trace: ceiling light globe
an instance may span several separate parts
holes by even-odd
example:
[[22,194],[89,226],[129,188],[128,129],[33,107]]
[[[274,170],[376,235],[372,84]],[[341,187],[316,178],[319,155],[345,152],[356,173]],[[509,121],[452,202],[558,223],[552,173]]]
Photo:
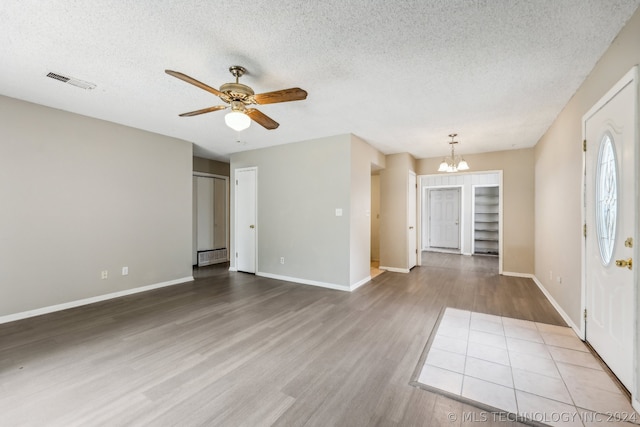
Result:
[[458,170],[467,170],[469,169],[469,165],[467,163],[463,158],[459,163],[457,167]]
[[447,162],[443,160],[441,164],[439,165],[438,172],[446,172],[449,166],[448,166]]
[[251,123],[251,119],[245,114],[241,112],[236,111],[232,111],[225,115],[225,123],[231,128],[237,131],[241,131],[248,128]]

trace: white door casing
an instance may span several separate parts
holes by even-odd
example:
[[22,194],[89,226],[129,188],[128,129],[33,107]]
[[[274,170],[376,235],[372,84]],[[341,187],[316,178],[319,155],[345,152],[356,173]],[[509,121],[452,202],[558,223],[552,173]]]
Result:
[[408,269],[415,267],[417,263],[417,222],[417,178],[416,174],[410,171],[408,177],[408,184],[407,195],[408,199],[407,208],[407,216],[408,232],[407,236],[408,240]]
[[634,379],[636,303],[636,291],[634,287],[634,270],[618,264],[633,258],[634,250],[627,239],[634,238],[633,245],[637,245],[635,198],[636,193],[635,148],[637,137],[636,107],[637,103],[637,79],[635,68],[586,114],[583,119],[586,144],[584,186],[586,235],[584,253],[584,300],[586,312],[584,329],[586,339],[628,389],[633,391]]
[[235,243],[236,267],[237,271],[252,273],[256,273],[257,247],[257,167],[250,168],[235,169],[235,178],[236,182],[235,191]]
[[460,249],[460,188],[444,188],[440,189],[430,189],[429,194],[429,247],[452,249]]

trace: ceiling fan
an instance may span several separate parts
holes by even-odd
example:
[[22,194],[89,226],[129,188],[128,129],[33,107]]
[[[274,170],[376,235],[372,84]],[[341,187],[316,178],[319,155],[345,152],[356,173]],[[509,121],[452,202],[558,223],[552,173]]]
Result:
[[189,117],[230,108],[231,112],[225,116],[225,121],[228,126],[237,131],[246,129],[250,124],[252,120],[269,130],[277,128],[280,124],[255,108],[247,108],[253,104],[263,105],[267,104],[303,100],[307,98],[307,92],[299,88],[293,88],[258,94],[255,94],[252,88],[239,82],[239,78],[247,72],[243,66],[234,65],[228,69],[236,79],[235,83],[225,83],[218,90],[182,73],[171,70],[165,70],[166,73],[209,92],[217,96],[228,105],[219,105],[181,114],[178,116]]

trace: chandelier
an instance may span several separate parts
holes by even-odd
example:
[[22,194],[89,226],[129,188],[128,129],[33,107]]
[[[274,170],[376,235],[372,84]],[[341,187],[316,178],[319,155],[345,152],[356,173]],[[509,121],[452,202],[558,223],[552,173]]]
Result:
[[438,172],[455,172],[467,170],[469,169],[469,164],[460,156],[456,156],[454,150],[454,146],[459,143],[453,139],[458,135],[454,133],[448,136],[452,139],[449,143],[451,146],[451,153],[450,157],[444,158],[438,169]]

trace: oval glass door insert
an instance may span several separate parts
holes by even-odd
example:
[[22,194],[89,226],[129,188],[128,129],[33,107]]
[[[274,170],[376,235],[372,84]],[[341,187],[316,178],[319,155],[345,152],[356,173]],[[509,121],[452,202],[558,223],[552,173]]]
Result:
[[597,162],[596,173],[595,198],[596,196],[595,210],[597,239],[599,247],[602,263],[606,266],[610,264],[612,258],[616,236],[618,201],[617,162],[614,143],[611,134],[607,132],[602,138],[600,144]]

